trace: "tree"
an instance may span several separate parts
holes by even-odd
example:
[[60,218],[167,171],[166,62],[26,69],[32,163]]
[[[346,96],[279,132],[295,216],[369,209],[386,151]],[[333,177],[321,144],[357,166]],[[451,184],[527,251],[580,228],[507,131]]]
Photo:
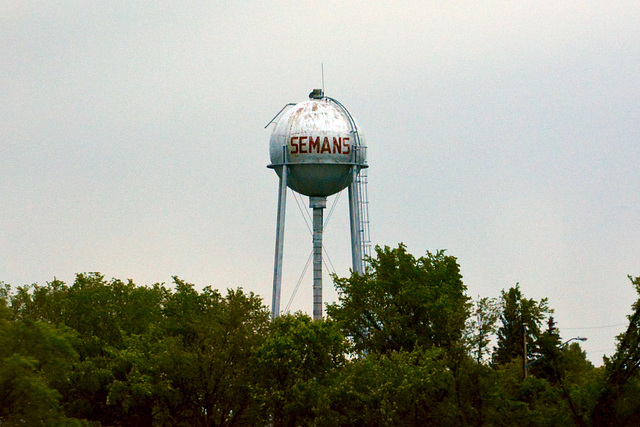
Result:
[[554,316],[550,316],[547,321],[547,329],[540,334],[535,344],[535,349],[532,355],[534,358],[529,369],[532,374],[540,378],[545,378],[553,384],[558,384],[561,379],[561,374],[564,370],[562,364],[562,359],[561,338],[555,324]]
[[68,373],[77,358],[77,354],[72,347],[76,335],[67,328],[56,328],[43,322],[15,319],[7,306],[8,291],[0,294],[0,425],[71,425],[75,421],[65,416],[60,400],[69,385]]
[[350,361],[332,377],[323,390],[324,398],[318,416],[314,421],[316,425],[373,426],[422,425],[457,426],[462,424],[460,411],[455,402],[455,390],[453,373],[447,368],[447,358],[443,349],[433,348],[426,350],[418,348],[411,352],[398,351],[387,354],[370,354]]
[[499,365],[507,363],[515,358],[523,356],[525,341],[527,350],[526,357],[530,361],[535,354],[535,344],[540,336],[540,327],[543,320],[550,312],[546,297],[538,302],[532,299],[524,298],[518,284],[507,291],[502,291],[500,306],[501,310],[500,315],[501,326],[498,330],[497,345],[494,349],[493,358],[493,365]]
[[327,306],[327,314],[339,323],[346,336],[352,340],[358,353],[369,353],[388,354],[394,351],[411,351],[415,348],[447,347],[461,339],[469,308],[469,299],[464,293],[466,289],[455,257],[445,255],[443,251],[417,258],[408,253],[404,245],[400,244],[396,249],[376,247],[376,258],[371,259],[371,267],[363,274],[352,273],[348,278],[333,278],[339,294],[339,302]]
[[562,391],[545,379],[531,375],[523,380],[521,361],[516,358],[509,362],[498,366],[494,370],[494,384],[493,393],[495,393],[487,419],[487,425],[526,426],[539,426],[572,425],[572,415],[565,399],[562,398]]
[[328,320],[313,321],[307,314],[298,313],[282,315],[274,319],[267,337],[255,351],[253,362],[255,383],[252,394],[258,408],[258,414],[263,424],[284,425],[305,425],[318,417],[323,394],[321,390],[332,374],[346,363],[347,343],[335,322]]
[[[41,330],[73,331],[72,349],[75,359],[62,370],[66,379],[63,387],[52,387],[52,381],[44,381],[44,386],[52,388],[51,393],[39,393],[63,408],[68,417],[95,421],[107,425],[224,425],[243,422],[246,413],[251,404],[250,387],[252,379],[250,363],[254,348],[261,343],[269,323],[269,315],[260,298],[252,294],[245,294],[241,289],[228,291],[226,297],[208,287],[201,292],[196,291],[193,285],[175,278],[175,292],[158,283],[151,287],[136,286],[132,281],[108,280],[98,273],[78,274],[72,287],[55,280],[44,286],[21,286],[12,297],[8,288],[0,289],[0,301],[11,301],[11,308],[6,308],[18,325],[38,325]],[[28,358],[6,360],[5,368],[22,373],[20,378],[32,378],[31,372],[41,375],[40,362],[45,359],[49,363],[59,359],[49,356],[41,359],[27,352]],[[38,348],[39,339],[26,340],[31,347]],[[30,380],[21,384],[40,384]]]
[[130,334],[142,334],[154,323],[160,321],[160,307],[168,292],[163,286],[157,285],[151,288],[137,286],[130,281],[126,283],[116,279],[107,282],[99,273],[77,274],[73,285],[69,286],[55,279],[44,286],[35,285],[19,287],[11,299],[11,308],[15,319],[26,322],[40,322],[59,327],[69,328],[76,332],[73,347],[78,357],[66,374],[69,378],[69,384],[60,401],[69,417],[97,420],[105,424],[115,424],[119,416],[115,407],[107,404],[108,386],[114,379],[117,372],[113,363],[114,354],[123,349]]
[[[605,367],[606,377],[599,394],[598,399],[593,411],[592,419],[594,426],[617,425],[633,425],[640,421],[640,399],[638,399],[638,372],[640,368],[640,297],[632,304],[633,313],[627,316],[630,321],[626,331],[617,336],[617,352],[609,359],[605,358]],[[640,296],[640,277],[629,277],[631,282],[639,296]],[[620,411],[621,401],[623,396],[631,397],[623,405],[627,407],[625,411]]]
[[137,286],[130,280],[125,283],[117,279],[106,281],[103,275],[96,273],[77,274],[73,285],[69,286],[56,279],[44,286],[35,285],[18,287],[16,295],[11,297],[11,307],[16,317],[22,319],[40,320],[57,326],[64,325],[76,330],[84,342],[85,348],[81,350],[81,356],[85,352],[98,351],[102,345],[121,346],[126,335],[143,333],[149,325],[160,320],[162,303],[168,294],[168,290],[158,283],[152,287]]
[[247,424],[246,413],[251,404],[250,387],[252,383],[251,360],[254,349],[261,344],[269,324],[269,315],[260,298],[251,293],[246,295],[241,289],[227,291],[226,297],[207,286],[202,292],[196,291],[193,285],[174,277],[177,290],[167,296],[162,309],[162,320],[147,333],[140,336],[133,335],[125,341],[125,346],[113,353],[111,363],[114,378],[107,386],[107,403],[117,409],[122,420],[139,420],[162,425],[220,425]]
[[474,302],[473,310],[470,317],[468,318],[465,333],[466,343],[469,349],[469,352],[477,363],[482,363],[485,358],[485,354],[489,351],[488,347],[491,341],[492,336],[496,333],[497,329],[496,323],[500,315],[498,301],[494,298],[483,297]]
[[565,355],[571,355],[575,356],[575,348],[580,348],[576,342],[571,352],[568,352],[562,343],[553,316],[549,316],[547,323],[548,327],[540,336],[536,343],[535,359],[530,368],[531,374],[539,378],[544,378],[553,386],[557,387],[562,391],[562,395],[566,400],[574,421],[577,425],[581,426],[585,425],[585,412],[580,412],[577,407],[571,394],[570,388],[571,384],[566,380],[566,376],[570,369],[576,368],[571,363],[571,359],[565,357]]

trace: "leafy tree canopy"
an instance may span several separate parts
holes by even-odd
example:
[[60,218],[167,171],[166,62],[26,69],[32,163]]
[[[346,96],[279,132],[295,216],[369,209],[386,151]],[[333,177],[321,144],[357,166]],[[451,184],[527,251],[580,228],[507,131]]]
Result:
[[505,364],[518,357],[523,358],[524,345],[526,341],[527,352],[526,357],[531,360],[537,357],[535,345],[541,334],[541,325],[546,316],[551,313],[547,299],[543,298],[539,302],[533,299],[524,298],[518,283],[516,286],[502,292],[500,304],[500,319],[501,325],[498,330],[497,339],[497,347],[494,348],[493,361],[495,365]]
[[376,257],[371,259],[371,267],[362,275],[354,273],[348,278],[333,278],[339,294],[339,302],[327,306],[328,315],[339,322],[346,335],[352,339],[357,352],[385,354],[395,351],[411,351],[418,346],[425,348],[449,346],[461,338],[469,310],[469,299],[465,294],[466,289],[455,257],[445,255],[443,250],[434,254],[429,252],[424,257],[416,258],[408,253],[404,245],[400,244],[397,248],[376,247]]

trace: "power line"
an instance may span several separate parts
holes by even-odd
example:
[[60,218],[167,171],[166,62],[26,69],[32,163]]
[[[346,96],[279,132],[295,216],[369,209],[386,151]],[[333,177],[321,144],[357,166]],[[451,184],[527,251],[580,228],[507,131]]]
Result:
[[605,353],[614,352],[618,349],[614,348],[605,348],[607,349],[589,350],[586,352],[590,353]]
[[621,323],[617,324],[599,326],[581,327],[562,327],[558,329],[567,330],[573,330],[594,329],[599,329],[615,327],[622,326],[626,325],[626,323]]

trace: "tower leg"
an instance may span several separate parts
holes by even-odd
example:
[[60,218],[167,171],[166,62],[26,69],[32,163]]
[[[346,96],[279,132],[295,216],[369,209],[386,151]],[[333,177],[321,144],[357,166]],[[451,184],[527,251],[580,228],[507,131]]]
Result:
[[280,305],[281,287],[282,275],[283,253],[285,218],[287,185],[288,165],[283,165],[282,173],[280,181],[278,203],[275,256],[274,265],[274,275],[272,299],[272,319],[275,319],[280,313]]
[[326,206],[326,197],[310,197],[310,206],[313,210],[313,320],[318,320],[322,319],[323,308],[322,303],[322,248],[323,226],[323,211]]
[[357,186],[358,170],[357,166],[353,166],[352,171],[352,181],[348,188],[349,201],[350,221],[351,236],[352,258],[353,271],[359,274],[363,274],[364,270],[363,262],[362,245],[360,229],[361,225],[359,201],[360,199],[359,191]]

